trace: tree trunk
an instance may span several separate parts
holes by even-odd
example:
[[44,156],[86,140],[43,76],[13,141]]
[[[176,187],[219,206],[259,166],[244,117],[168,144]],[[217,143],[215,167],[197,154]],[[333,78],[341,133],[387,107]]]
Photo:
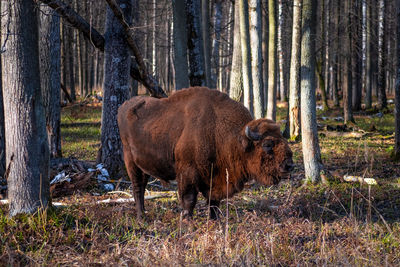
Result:
[[397,22],[396,30],[397,44],[396,50],[397,54],[397,65],[396,67],[397,69],[395,89],[395,155],[398,159],[400,156],[400,0],[396,0]]
[[[128,99],[130,84],[129,72],[130,66],[130,55],[128,46],[125,40],[125,33],[123,28],[111,9],[107,7],[105,42],[105,61],[103,93],[104,96],[103,101],[101,131],[101,160],[105,167],[109,172],[111,177],[115,177],[123,167],[122,150],[122,146],[119,134],[117,122],[117,112],[119,107],[124,101]],[[131,0],[120,0],[116,3],[121,7],[126,22],[130,25],[132,18]]]
[[286,77],[285,78],[284,67],[285,63],[284,62],[285,56],[284,58],[283,37],[284,24],[283,7],[282,0],[278,0],[278,14],[277,35],[277,48],[278,60],[279,80],[280,100],[283,101],[287,101]]
[[268,95],[267,114],[267,118],[276,121],[276,100],[277,86],[276,81],[277,83],[276,66],[276,31],[277,33],[276,25],[275,4],[275,0],[268,0],[268,5],[269,27],[269,41],[268,48],[269,52],[268,59],[269,64],[268,65],[268,73],[269,71],[268,80]]
[[157,49],[156,45],[157,41],[156,36],[156,27],[157,9],[156,0],[152,0],[152,44],[152,61],[151,59],[152,67],[152,75],[157,79],[158,76],[157,71]]
[[[214,70],[212,75],[212,79],[213,87],[216,87],[218,76],[219,78],[219,63],[220,57],[219,59],[220,47],[221,31],[222,9],[222,0],[216,0],[214,6],[214,33],[213,48],[212,57]],[[222,90],[221,86],[220,86],[219,90]]]
[[269,63],[268,56],[269,51],[268,47],[269,29],[268,16],[267,12],[268,8],[268,0],[263,0],[262,5],[262,9],[263,13],[262,18],[262,46],[263,64],[263,68],[262,66],[263,72],[263,103],[264,113],[265,113],[267,109],[268,97],[268,81],[269,77],[268,68]]
[[351,17],[352,21],[351,25],[353,35],[351,40],[352,44],[352,83],[353,87],[352,88],[353,91],[352,96],[352,106],[353,110],[358,111],[361,109],[361,96],[362,84],[361,69],[362,52],[361,48],[362,44],[362,39],[360,18],[362,17],[361,12],[360,3],[356,0],[355,0],[351,8],[353,16]]
[[201,12],[202,16],[201,23],[202,31],[204,55],[204,63],[205,79],[205,83],[206,87],[213,88],[215,88],[211,81],[211,50],[210,29],[210,25],[209,4],[209,0],[201,0]]
[[362,5],[365,5],[365,22],[366,26],[365,31],[365,71],[364,69],[365,75],[365,109],[370,109],[372,106],[372,91],[371,78],[372,74],[371,69],[371,65],[372,61],[371,56],[371,51],[372,47],[371,42],[371,4],[370,0],[365,0]]
[[60,75],[60,53],[61,49],[60,30],[60,18],[53,9],[43,4],[40,8],[40,38],[39,42],[40,56],[40,76],[42,92],[42,98],[45,109],[46,117],[46,126],[48,138],[50,155],[51,158],[62,157],[61,144],[60,122],[61,120],[60,96],[61,86]]
[[[6,159],[5,140],[5,135],[4,108],[3,100],[2,79],[2,67],[1,52],[0,55],[0,177],[5,178],[4,176],[6,169]],[[0,20],[0,39],[2,35],[2,29],[1,18]],[[0,14],[2,14],[1,11],[1,2],[0,5]]]
[[66,51],[68,58],[68,75],[70,90],[70,94],[73,101],[76,101],[75,82],[74,62],[73,43],[73,29],[69,27],[65,27],[67,28],[66,33],[66,37],[67,47]]
[[321,97],[323,109],[325,111],[329,110],[328,102],[327,98],[326,87],[326,82],[324,79],[322,71],[322,63],[323,62],[320,61],[316,62],[316,72],[319,83],[319,88],[321,93]]
[[204,86],[205,84],[204,57],[203,52],[203,44],[201,32],[200,13],[199,15],[200,5],[200,0],[186,0],[187,27],[187,45],[189,53],[189,64],[190,72],[189,74],[190,86]]
[[8,10],[2,17],[2,29],[6,29],[11,34],[2,36],[1,42],[4,46],[4,52],[2,56],[3,86],[5,119],[6,147],[7,165],[10,169],[8,179],[9,215],[13,216],[22,213],[34,213],[40,208],[48,207],[49,201],[49,151],[46,130],[45,113],[41,97],[40,73],[39,68],[38,25],[38,20],[34,0],[19,0],[12,3],[8,1],[2,1],[2,10]]
[[187,52],[187,41],[186,20],[186,16],[185,12],[182,12],[185,6],[185,0],[172,0],[173,12],[173,23],[174,45],[174,50],[175,84],[175,89],[178,90],[189,87],[189,82]]
[[386,14],[386,5],[385,0],[379,0],[379,19],[378,17],[379,25],[379,30],[378,39],[379,47],[378,66],[379,70],[378,75],[378,87],[379,93],[378,97],[379,107],[382,109],[387,106],[386,89],[386,74],[385,76],[387,61],[387,45],[386,41],[387,39],[385,35],[387,34],[387,18],[388,14]]
[[325,52],[324,50],[325,58],[324,74],[325,90],[327,95],[329,96],[329,93],[331,89],[330,86],[329,78],[330,78],[329,72],[330,66],[330,48],[331,44],[330,39],[330,20],[331,16],[330,9],[330,0],[326,0],[324,1],[325,7],[324,5],[325,13],[325,20],[324,35],[324,39],[325,43],[324,46]]
[[[84,34],[84,36],[90,40],[93,45],[101,51],[104,51],[104,47],[105,41],[103,36],[77,13],[71,9],[72,8],[59,0],[38,0],[41,2],[45,3],[51,7],[71,24],[72,27],[74,27]],[[148,73],[147,69],[144,64],[142,56],[138,50],[135,42],[131,39],[129,26],[123,30],[127,35],[127,39],[130,39],[129,46],[133,53],[138,64],[138,68],[132,65],[130,67],[130,73],[131,77],[142,83],[149,91],[151,96],[158,98],[168,97],[154,78]],[[123,25],[126,24],[121,17],[120,23]],[[111,0],[107,0],[108,5],[110,5]]]
[[292,45],[291,59],[290,76],[290,88],[289,111],[290,135],[290,140],[297,140],[300,135],[300,60],[301,26],[302,0],[295,0],[293,4],[293,22]]
[[262,27],[261,20],[261,0],[250,0],[249,3],[250,27],[251,66],[251,70],[253,86],[253,96],[254,118],[257,119],[264,117],[263,106],[263,97],[262,64],[262,55],[261,32]]
[[312,37],[316,35],[316,10],[317,0],[303,0],[302,21],[301,59],[301,106],[302,138],[303,157],[305,170],[305,179],[314,183],[320,181],[320,173],[322,166],[317,129],[316,109],[315,86],[315,38]]
[[333,61],[332,76],[332,93],[333,103],[335,107],[339,107],[340,106],[339,95],[339,78],[340,74],[339,59],[339,51],[340,43],[339,39],[341,31],[340,23],[342,15],[341,14],[341,3],[335,1],[337,6],[336,11],[335,21],[336,31],[337,37],[334,42],[334,50],[333,48],[334,53],[333,57],[334,63]]
[[233,52],[231,68],[230,85],[229,96],[236,101],[241,101],[243,97],[243,85],[242,66],[242,62],[241,39],[240,33],[239,6],[239,1],[235,1],[234,12],[234,22],[233,45]]
[[344,18],[344,22],[345,20],[344,26],[346,30],[344,32],[344,38],[343,42],[344,50],[344,60],[343,69],[344,73],[343,80],[343,97],[344,115],[344,119],[345,123],[354,122],[352,108],[352,74],[351,55],[352,57],[351,50],[351,42],[352,34],[350,21],[351,11],[351,5],[350,1],[345,1],[344,6],[345,4],[344,13],[345,11]]

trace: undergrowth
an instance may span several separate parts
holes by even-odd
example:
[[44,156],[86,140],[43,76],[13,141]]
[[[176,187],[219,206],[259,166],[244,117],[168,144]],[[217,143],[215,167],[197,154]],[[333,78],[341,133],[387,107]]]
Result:
[[[325,168],[331,172],[334,178],[326,185],[304,185],[302,181],[304,174],[302,160],[301,143],[290,143],[296,165],[292,181],[285,181],[276,186],[266,187],[251,185],[233,198],[222,202],[220,218],[216,221],[208,219],[207,201],[201,197],[192,220],[182,220],[177,197],[171,197],[145,201],[147,213],[144,221],[137,221],[133,203],[115,204],[94,204],[96,200],[106,198],[110,196],[95,196],[88,192],[78,192],[73,196],[54,200],[73,205],[61,208],[53,208],[32,216],[22,215],[12,218],[7,217],[7,206],[0,206],[0,265],[126,265],[130,266],[143,265],[169,266],[195,264],[214,265],[320,266],[324,265],[357,266],[400,266],[400,164],[392,160],[388,152],[394,143],[391,135],[393,115],[389,112],[381,118],[366,114],[356,114],[356,126],[364,131],[372,133],[360,138],[336,137],[320,137],[321,152]],[[64,108],[62,121],[63,149],[64,156],[73,156],[80,159],[95,160],[100,138],[100,122],[101,110],[99,106],[78,106]],[[342,179],[345,174],[375,178],[379,182],[376,186],[345,183]],[[320,123],[341,123],[330,119],[322,121],[321,116],[336,116],[337,109],[326,113],[319,112]],[[279,109],[280,121],[285,115],[284,109]]]

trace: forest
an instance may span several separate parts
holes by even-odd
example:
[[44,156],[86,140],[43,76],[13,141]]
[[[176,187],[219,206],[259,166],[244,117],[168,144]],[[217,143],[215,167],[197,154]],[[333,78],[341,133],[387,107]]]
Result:
[[46,0],[0,0],[0,266],[95,265],[150,266],[220,265],[239,266],[400,266],[400,0]]

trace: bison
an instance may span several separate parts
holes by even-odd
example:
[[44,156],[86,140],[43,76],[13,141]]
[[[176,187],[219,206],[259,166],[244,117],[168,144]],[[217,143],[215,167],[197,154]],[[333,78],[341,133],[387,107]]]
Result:
[[149,175],[165,181],[177,180],[178,186],[179,198],[184,211],[184,215],[190,217],[197,201],[198,191],[211,202],[210,217],[217,218],[217,208],[221,200],[243,189],[245,182],[254,179],[264,185],[270,185],[278,183],[281,178],[288,178],[293,167],[292,154],[287,142],[281,135],[279,126],[269,119],[261,119],[253,120],[249,111],[241,104],[231,99],[225,94],[218,91],[200,87],[196,87],[181,90],[173,94],[168,98],[158,99],[146,96],[138,96],[126,101],[118,110],[118,124],[123,147],[124,162],[129,176],[132,182],[138,218],[141,218],[144,211],[144,194]]

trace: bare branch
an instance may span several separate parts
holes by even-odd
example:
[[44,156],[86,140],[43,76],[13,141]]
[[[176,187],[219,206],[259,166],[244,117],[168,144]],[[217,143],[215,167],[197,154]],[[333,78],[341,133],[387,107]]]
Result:
[[167,96],[158,85],[155,80],[155,79],[150,76],[148,72],[140,52],[132,35],[131,28],[124,18],[123,14],[114,0],[106,0],[111,10],[113,11],[114,15],[122,25],[125,32],[125,36],[127,43],[131,49],[138,65],[139,69],[140,76],[144,78],[144,82],[153,89],[152,93],[156,97],[167,97]]
[[[78,30],[83,33],[83,35],[91,41],[95,47],[104,52],[105,38],[83,18],[71,8],[71,7],[60,0],[40,0],[40,2],[46,4],[52,8],[64,19],[69,22],[72,26]],[[127,34],[127,41],[129,46],[132,50],[134,54],[136,60],[138,64],[141,69],[140,70],[131,64],[130,73],[131,77],[136,80],[143,84],[149,91],[152,96],[158,98],[168,97],[167,96],[155,79],[148,74],[146,68],[143,68],[144,64],[140,53],[132,38],[133,43],[131,45],[128,37],[131,34]],[[135,51],[133,47],[137,48]]]

